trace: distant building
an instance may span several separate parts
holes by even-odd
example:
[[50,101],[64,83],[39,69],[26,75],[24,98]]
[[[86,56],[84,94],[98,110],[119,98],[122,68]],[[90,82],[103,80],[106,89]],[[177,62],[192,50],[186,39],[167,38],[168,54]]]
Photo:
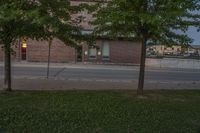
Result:
[[199,56],[200,54],[200,45],[189,45],[187,49],[186,53],[192,56]]
[[181,54],[182,48],[182,47],[178,45],[174,45],[170,47],[163,45],[152,45],[147,48],[147,52],[151,52],[157,55],[163,56],[164,55],[177,55]]

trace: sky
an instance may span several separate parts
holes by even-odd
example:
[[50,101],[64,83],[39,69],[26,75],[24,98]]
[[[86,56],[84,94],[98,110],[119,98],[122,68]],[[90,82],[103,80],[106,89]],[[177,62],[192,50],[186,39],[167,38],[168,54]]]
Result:
[[193,43],[191,44],[196,45],[200,45],[200,32],[197,32],[196,28],[190,28],[188,31],[188,36],[192,38],[193,39],[194,39]]
[[[188,32],[188,36],[193,39],[193,43],[191,44],[196,45],[200,45],[200,32],[197,32],[197,28],[192,27],[194,28],[189,28]],[[195,11],[194,13],[199,15],[200,14],[199,11]]]

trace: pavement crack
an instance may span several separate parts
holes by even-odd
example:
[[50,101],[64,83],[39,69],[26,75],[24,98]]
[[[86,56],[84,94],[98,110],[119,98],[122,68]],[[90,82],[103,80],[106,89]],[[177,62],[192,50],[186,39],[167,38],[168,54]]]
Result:
[[57,73],[53,75],[53,77],[57,77],[60,73],[64,72],[66,68],[62,68],[62,69],[57,72]]

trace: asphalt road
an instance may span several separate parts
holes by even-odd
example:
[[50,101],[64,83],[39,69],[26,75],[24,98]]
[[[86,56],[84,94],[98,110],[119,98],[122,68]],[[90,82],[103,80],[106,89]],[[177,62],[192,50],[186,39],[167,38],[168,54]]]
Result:
[[[87,68],[89,69],[83,68],[51,68],[50,71],[50,78],[63,79],[73,79],[98,80],[111,80],[126,81],[137,80],[138,78],[138,69],[127,69],[122,67],[122,68],[116,70],[114,69],[100,69],[102,68],[93,69]],[[200,72],[198,71],[193,71],[185,70],[179,71],[167,69],[167,70],[160,69],[162,70],[156,69],[148,69],[146,72],[145,78],[146,80],[157,81],[180,81],[184,82],[189,81],[200,81]],[[46,77],[46,68],[40,67],[13,67],[12,72],[14,77],[17,78],[24,77],[37,78]],[[0,66],[0,76],[3,77],[3,68],[4,67]]]

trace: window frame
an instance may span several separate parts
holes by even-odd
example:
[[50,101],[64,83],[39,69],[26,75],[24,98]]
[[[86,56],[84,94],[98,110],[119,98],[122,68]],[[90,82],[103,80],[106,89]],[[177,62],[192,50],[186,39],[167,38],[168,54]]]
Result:
[[[101,47],[102,59],[105,60],[110,60],[110,45],[108,41],[102,41],[102,49]],[[108,56],[105,56],[103,55],[104,53],[103,49],[104,51],[104,45],[107,44],[108,46],[108,52],[109,52]]]
[[[89,58],[92,59],[96,59],[97,58],[97,48],[95,47],[89,47],[88,54]],[[96,52],[95,56],[91,55],[93,56],[89,55],[91,54],[91,50],[94,49],[96,51],[95,54]]]

